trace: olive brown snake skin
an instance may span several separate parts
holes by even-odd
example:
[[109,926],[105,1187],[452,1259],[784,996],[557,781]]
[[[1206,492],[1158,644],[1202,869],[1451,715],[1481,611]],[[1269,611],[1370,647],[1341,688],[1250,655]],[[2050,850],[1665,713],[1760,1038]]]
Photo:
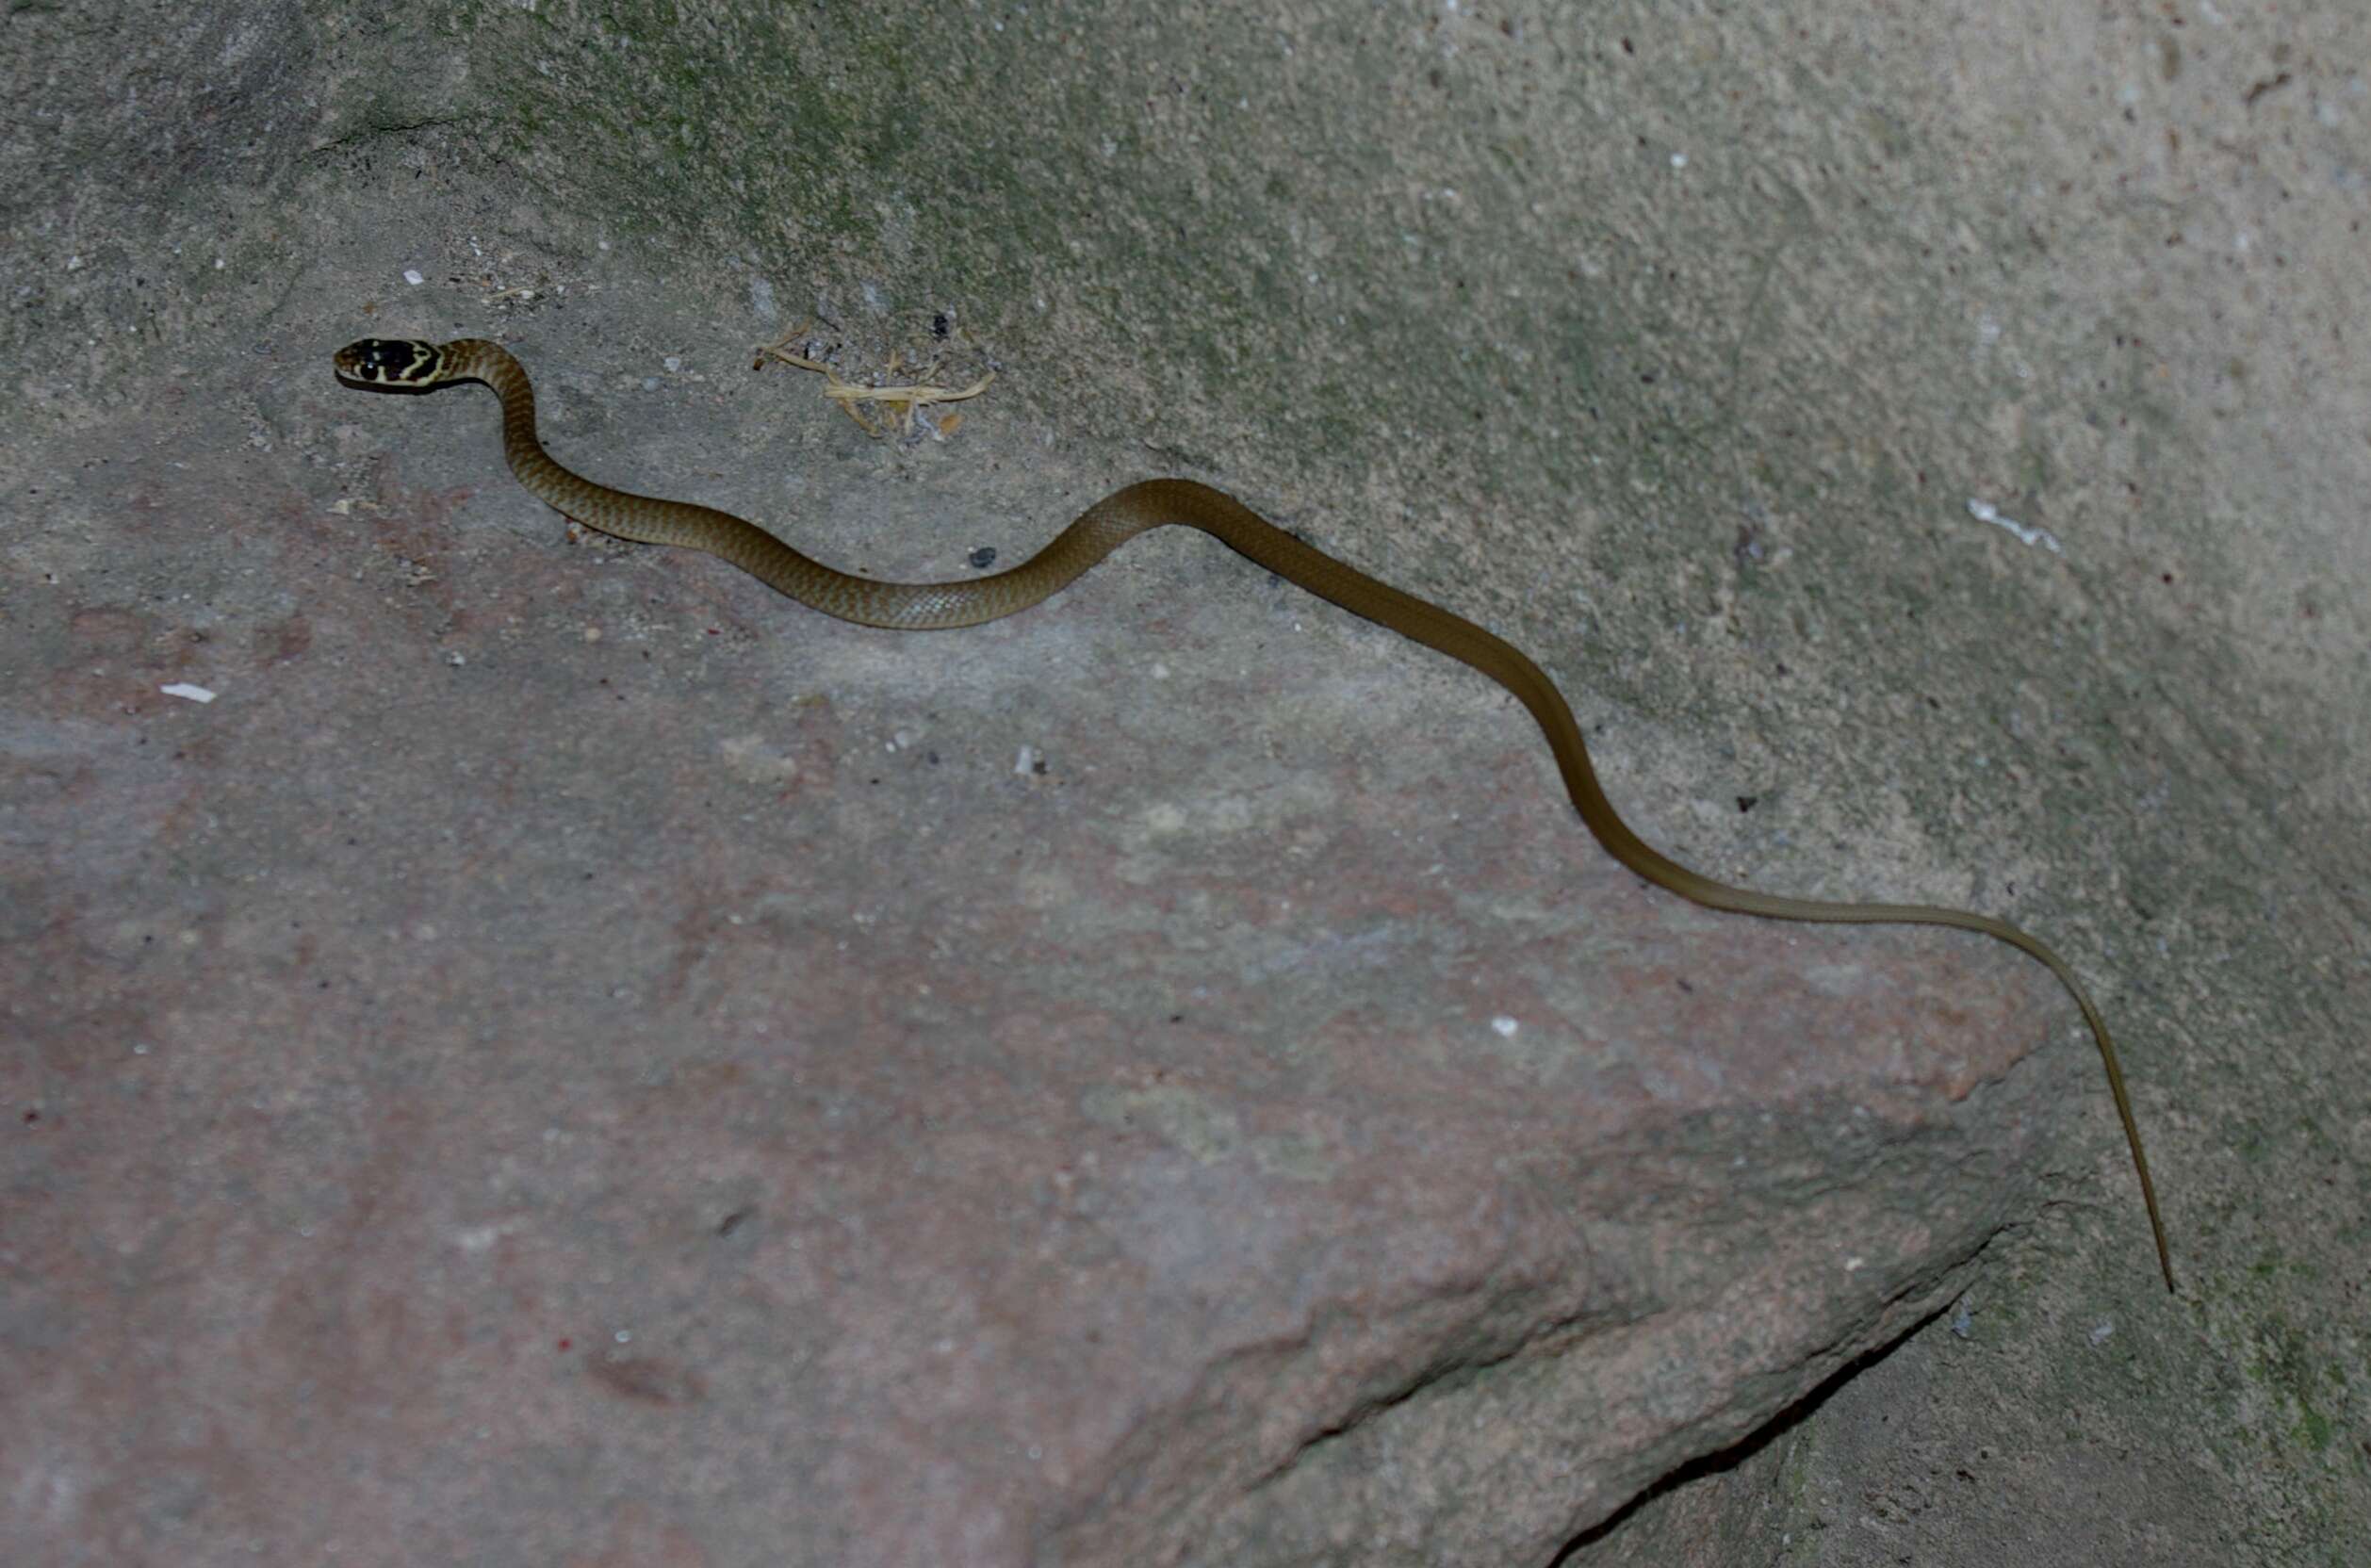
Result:
[[892,583],[853,577],[813,561],[743,518],[706,506],[633,495],[586,481],[551,459],[536,438],[532,387],[524,368],[500,346],[475,338],[442,343],[372,338],[352,343],[335,355],[335,373],[347,384],[369,389],[419,391],[471,379],[488,384],[501,400],[505,455],[519,482],[547,504],[599,532],[631,541],[690,547],[713,554],[811,609],[858,624],[894,630],[972,627],[1017,613],[1056,594],[1137,533],[1173,523],[1202,531],[1267,570],[1338,607],[1457,660],[1505,687],[1541,726],[1568,792],[1586,826],[1616,861],[1648,882],[1713,909],[1797,922],[1914,923],[1957,927],[2005,941],[2045,965],[2073,996],[2094,1036],[2139,1183],[2166,1285],[2175,1288],[2164,1225],[2113,1040],[2096,1006],[2067,963],[2038,939],[1997,918],[1938,906],[1803,900],[1730,887],[1705,877],[1647,846],[1612,808],[1593,770],[1580,729],[1558,689],[1535,663],[1502,639],[1440,608],[1384,584],[1301,542],[1220,491],[1194,482],[1164,478],[1134,483],[1093,504],[1028,561],[989,577],[949,583]]

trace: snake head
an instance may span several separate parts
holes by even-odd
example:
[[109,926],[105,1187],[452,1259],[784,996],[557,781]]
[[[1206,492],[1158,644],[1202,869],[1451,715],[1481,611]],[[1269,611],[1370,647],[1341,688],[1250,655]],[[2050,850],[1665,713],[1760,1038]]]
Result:
[[417,340],[367,338],[349,344],[334,355],[335,371],[343,382],[365,386],[402,388],[426,388],[443,379],[444,351],[438,345]]

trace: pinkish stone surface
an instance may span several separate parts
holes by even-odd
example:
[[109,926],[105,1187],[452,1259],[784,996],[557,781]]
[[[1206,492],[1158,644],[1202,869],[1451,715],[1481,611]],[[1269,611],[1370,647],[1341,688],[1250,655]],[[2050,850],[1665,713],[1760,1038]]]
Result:
[[[973,632],[902,638],[826,622],[705,559],[569,548],[499,471],[456,493],[389,457],[341,514],[225,455],[127,457],[93,497],[143,531],[208,497],[225,570],[189,596],[86,571],[17,600],[7,626],[4,1101],[9,1108],[0,1461],[27,1563],[1086,1564],[1539,1562],[1676,1464],[1732,1441],[1950,1298],[1956,1265],[2025,1211],[2058,1124],[2097,1098],[2071,1009],[2038,967],[1955,932],[1792,927],[1698,911],[1621,872],[1578,827],[1528,720],[1491,686],[1182,536],[1151,542],[1040,612]],[[393,442],[485,455],[482,394],[379,404],[308,383],[287,396]],[[944,540],[884,550],[885,571],[949,576]],[[221,694],[203,707],[158,692],[185,680]]]

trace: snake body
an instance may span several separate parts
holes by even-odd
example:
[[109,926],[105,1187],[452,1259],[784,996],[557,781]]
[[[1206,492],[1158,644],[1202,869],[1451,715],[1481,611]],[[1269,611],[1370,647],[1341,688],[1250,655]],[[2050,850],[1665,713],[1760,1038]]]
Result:
[[1223,492],[1191,481],[1160,479],[1133,483],[1091,505],[1027,562],[988,577],[949,583],[894,583],[850,576],[813,560],[741,517],[706,506],[634,495],[590,482],[552,460],[537,439],[531,381],[515,358],[494,342],[363,339],[337,351],[334,367],[342,381],[368,389],[420,391],[474,379],[491,387],[501,400],[505,455],[519,482],[555,510],[599,531],[630,541],[688,547],[715,555],[811,609],[855,624],[903,630],[972,627],[1020,612],[1057,593],[1136,534],[1169,524],[1201,530],[1267,570],[1341,608],[1466,664],[1510,691],[1539,723],[1574,806],[1587,827],[1613,859],[1650,883],[1713,909],[1797,922],[1940,925],[1976,932],[2007,943],[2044,964],[2072,995],[2094,1037],[2139,1184],[2165,1282],[2175,1288],[2166,1232],[2113,1039],[2100,1013],[2068,964],[2039,939],[1999,918],[1940,906],[1795,899],[1724,885],[1676,862],[1643,841],[1611,807],[1594,773],[1579,727],[1557,687],[1529,658],[1487,629],[1374,579],[1300,541]]

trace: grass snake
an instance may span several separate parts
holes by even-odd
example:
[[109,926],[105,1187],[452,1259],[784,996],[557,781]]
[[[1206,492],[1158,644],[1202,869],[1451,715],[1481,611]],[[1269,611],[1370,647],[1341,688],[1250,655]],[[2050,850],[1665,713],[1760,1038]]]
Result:
[[1616,861],[1654,885],[1714,909],[1796,922],[1940,925],[1976,932],[2007,943],[2044,964],[2072,995],[2095,1038],[2141,1190],[2167,1288],[2175,1282],[2159,1205],[2112,1037],[2100,1013],[2068,964],[2036,938],[1998,918],[1939,906],[1796,899],[1727,886],[1682,866],[1643,842],[1614,809],[1596,778],[1579,727],[1557,687],[1533,662],[1501,638],[1445,610],[1382,582],[1291,536],[1223,492],[1191,481],[1160,478],[1127,485],[1093,504],[1023,564],[990,576],[947,583],[894,583],[855,577],[816,562],[741,517],[702,505],[638,496],[590,482],[551,459],[537,438],[531,383],[518,361],[499,345],[478,338],[445,342],[368,338],[337,351],[335,371],[348,384],[377,390],[419,391],[474,379],[493,388],[501,401],[505,455],[516,478],[534,496],[579,523],[627,541],[690,547],[717,556],[810,609],[860,625],[905,631],[976,626],[1020,612],[1062,590],[1124,543],[1148,530],[1173,524],[1197,529],[1315,596],[1466,664],[1510,691],[1538,721],[1573,803],[1589,830]]

